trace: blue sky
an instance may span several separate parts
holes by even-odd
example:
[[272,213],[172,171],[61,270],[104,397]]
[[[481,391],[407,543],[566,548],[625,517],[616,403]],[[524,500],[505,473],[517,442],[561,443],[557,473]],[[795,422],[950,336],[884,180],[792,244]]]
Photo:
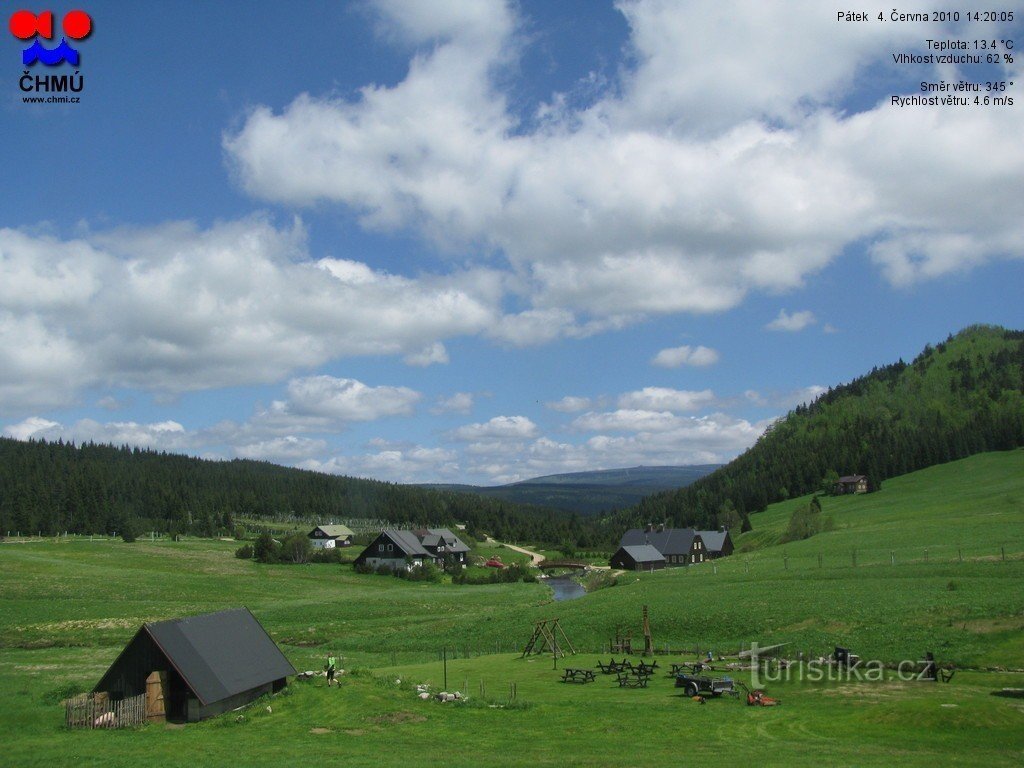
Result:
[[[920,81],[1023,80],[1022,59],[1000,66],[894,65],[893,52],[923,53],[925,39],[1023,38],[1020,20],[1009,24],[842,23],[818,2],[365,2],[89,3],[94,33],[78,45],[85,84],[79,104],[25,104],[19,87],[22,41],[4,34],[0,113],[0,431],[8,435],[126,443],[211,457],[244,457],[387,480],[496,483],[559,472],[622,466],[724,462],[750,446],[770,421],[829,386],[918,351],[973,322],[1024,328],[1024,125],[1020,85],[1010,87],[1013,107],[894,107],[889,96],[918,94]],[[52,5],[56,20],[76,6]]]

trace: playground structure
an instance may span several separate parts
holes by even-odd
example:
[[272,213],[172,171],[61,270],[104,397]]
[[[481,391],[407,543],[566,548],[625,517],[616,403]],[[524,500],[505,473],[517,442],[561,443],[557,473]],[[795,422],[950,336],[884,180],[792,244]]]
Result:
[[558,618],[537,621],[533,632],[522,653],[521,657],[525,657],[531,654],[542,654],[549,650],[555,659],[565,656],[565,651],[559,641],[559,636],[564,641],[565,647],[573,654],[577,653],[561,626]]

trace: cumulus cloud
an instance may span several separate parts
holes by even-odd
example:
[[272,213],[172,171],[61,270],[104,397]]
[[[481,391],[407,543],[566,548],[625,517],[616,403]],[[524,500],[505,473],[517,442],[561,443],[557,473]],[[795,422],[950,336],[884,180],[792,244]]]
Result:
[[18,423],[5,426],[2,435],[20,440],[37,439],[56,439],[61,436],[62,425],[58,422],[53,421],[37,416],[29,417]]
[[327,450],[328,446],[326,440],[292,436],[286,436],[261,441],[245,445],[236,446],[234,450],[237,457],[257,460],[272,461],[278,463],[292,463],[322,454]]
[[591,398],[571,396],[565,396],[561,400],[545,403],[546,407],[552,410],[564,413],[572,413],[586,410],[594,406]]
[[[532,120],[513,113],[496,75],[523,44],[510,3],[447,4],[437,18],[423,19],[423,4],[386,2],[377,10],[396,35],[418,44],[406,77],[394,86],[368,86],[353,100],[302,95],[278,113],[260,106],[223,142],[240,184],[258,198],[294,205],[334,202],[358,212],[367,228],[414,229],[436,244],[493,254],[516,275],[508,286],[533,305],[488,326],[491,336],[512,344],[535,343],[595,330],[594,320],[624,323],[646,314],[719,312],[738,305],[750,291],[780,292],[798,287],[855,241],[872,242],[872,259],[894,285],[935,277],[1001,258],[1022,258],[1024,199],[1015,192],[1024,168],[1021,110],[900,110],[882,101],[857,112],[847,110],[841,99],[863,70],[903,46],[920,46],[920,33],[911,24],[849,24],[837,38],[834,13],[809,0],[780,8],[753,0],[712,3],[633,0],[617,4],[630,26],[632,63],[591,105],[575,110],[557,93]],[[713,32],[728,28],[728,41]]]
[[691,391],[659,387],[646,387],[640,390],[622,394],[618,399],[619,408],[631,409],[662,410],[673,412],[697,410],[714,402],[715,398],[714,394],[711,390]]
[[437,402],[430,410],[434,415],[453,414],[467,414],[471,412],[474,402],[474,396],[470,393],[459,392],[447,398],[440,398]]
[[413,445],[409,446],[390,446],[382,450],[357,456],[335,456],[325,460],[312,459],[299,463],[303,468],[322,472],[408,483],[460,478],[461,469],[456,452],[445,449]]
[[435,364],[444,364],[449,362],[449,358],[446,347],[440,342],[436,342],[419,351],[405,356],[404,360],[408,365],[420,367],[425,367]]
[[197,445],[193,436],[180,423],[170,420],[151,423],[142,423],[127,421],[101,423],[91,419],[82,419],[69,426],[37,416],[24,419],[21,423],[6,426],[3,431],[5,435],[19,439],[43,439],[51,441],[61,439],[78,443],[91,442],[106,444],[121,445],[192,453]]
[[189,222],[88,234],[74,241],[0,228],[0,407],[12,410],[70,404],[80,389],[95,385],[141,387],[163,394],[214,387],[277,381],[298,367],[312,367],[343,356],[366,354],[408,354],[413,363],[441,362],[445,354],[440,338],[478,333],[492,324],[500,291],[494,278],[486,272],[407,278],[377,271],[362,263],[337,259],[309,260],[301,223],[280,230],[263,217],[251,217],[202,230]]
[[423,395],[407,387],[383,386],[369,386],[357,380],[321,375],[293,379],[288,382],[286,400],[274,400],[269,407],[257,413],[250,421],[251,428],[293,432],[307,432],[340,429],[347,423],[372,421],[389,416],[409,416]]
[[467,442],[485,440],[520,440],[535,437],[538,433],[538,426],[526,416],[497,416],[486,422],[466,425],[457,429],[452,432],[452,437],[457,440]]
[[816,322],[814,314],[810,310],[798,311],[790,314],[784,309],[780,309],[778,316],[764,327],[767,329],[775,331],[796,332],[800,331]]
[[716,364],[719,359],[719,354],[716,350],[703,346],[692,347],[688,345],[660,350],[652,360],[652,364],[660,367],[675,368],[685,365],[696,367],[705,367]]

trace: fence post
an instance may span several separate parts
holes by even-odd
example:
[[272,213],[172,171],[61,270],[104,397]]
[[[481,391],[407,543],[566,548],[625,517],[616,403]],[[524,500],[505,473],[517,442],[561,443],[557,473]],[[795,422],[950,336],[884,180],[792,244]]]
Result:
[[891,550],[890,553],[891,561],[891,565],[895,566],[895,557],[894,550]]

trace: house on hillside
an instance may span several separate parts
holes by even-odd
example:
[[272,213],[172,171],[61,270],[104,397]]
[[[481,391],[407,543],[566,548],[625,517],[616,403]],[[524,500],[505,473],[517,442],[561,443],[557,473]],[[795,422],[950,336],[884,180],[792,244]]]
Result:
[[409,530],[386,529],[366,547],[355,560],[355,566],[366,565],[375,569],[383,565],[395,570],[408,569],[430,563],[440,565],[443,559],[425,548],[415,533]]
[[312,547],[323,549],[351,546],[354,533],[345,525],[321,525],[313,529],[308,535]]
[[731,555],[734,550],[734,545],[728,530],[725,527],[718,530],[704,531],[698,531],[706,549],[707,558],[714,559]]
[[143,624],[94,688],[93,692],[106,692],[112,701],[145,694],[149,719],[194,722],[240,707],[265,694],[279,691],[287,685],[287,676],[297,673],[258,621],[247,609],[241,608],[196,616]]
[[421,529],[413,532],[419,540],[424,549],[440,560],[466,566],[470,549],[460,538],[446,528],[436,528],[434,529]]
[[644,571],[662,570],[666,565],[665,557],[654,547],[650,545],[634,545],[632,546],[621,546],[612,556],[610,560],[611,567],[625,570]]
[[664,556],[666,567],[682,566],[702,562],[709,559],[704,542],[696,530],[691,528],[682,529],[668,528],[664,526],[648,526],[643,529],[629,529],[620,540],[620,547],[650,545]]
[[866,493],[868,492],[868,478],[864,475],[841,476],[834,486],[833,491],[835,495]]

